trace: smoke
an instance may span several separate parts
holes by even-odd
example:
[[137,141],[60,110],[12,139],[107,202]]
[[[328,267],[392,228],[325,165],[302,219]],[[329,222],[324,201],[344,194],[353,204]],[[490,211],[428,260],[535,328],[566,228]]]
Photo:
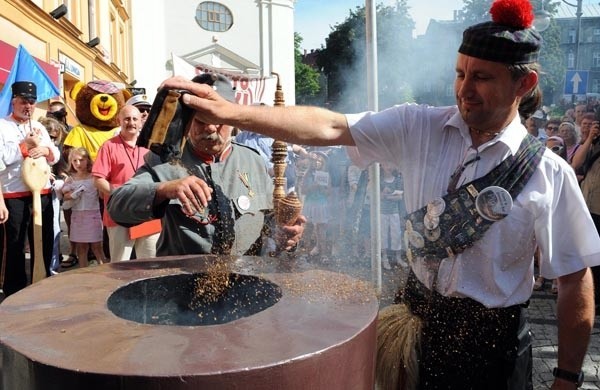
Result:
[[[455,103],[453,88],[457,51],[462,38],[463,23],[457,20],[449,21],[430,20],[426,34],[413,38],[414,23],[410,17],[407,6],[398,1],[397,7],[379,7],[377,15],[377,45],[378,109],[383,109],[406,102],[424,103],[434,105],[451,105]],[[338,62],[322,61],[327,67],[331,108],[341,112],[360,112],[368,109],[367,92],[370,88],[367,64],[366,40],[364,31],[366,27],[363,13],[350,16],[345,23],[354,26],[353,34],[346,32],[350,29],[344,23],[336,28],[341,32],[332,33],[327,40],[328,45],[323,51],[324,56],[332,55],[340,57]],[[339,48],[350,37],[349,55],[344,51],[338,54]]]

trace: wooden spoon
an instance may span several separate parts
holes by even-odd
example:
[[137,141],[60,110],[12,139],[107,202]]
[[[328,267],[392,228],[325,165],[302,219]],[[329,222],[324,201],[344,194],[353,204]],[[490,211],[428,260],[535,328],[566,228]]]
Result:
[[22,178],[33,194],[33,211],[34,233],[34,263],[32,279],[32,284],[46,277],[46,269],[43,256],[42,221],[41,198],[41,191],[46,185],[50,176],[50,167],[44,157],[40,157],[36,158],[26,157],[23,162],[22,167]]

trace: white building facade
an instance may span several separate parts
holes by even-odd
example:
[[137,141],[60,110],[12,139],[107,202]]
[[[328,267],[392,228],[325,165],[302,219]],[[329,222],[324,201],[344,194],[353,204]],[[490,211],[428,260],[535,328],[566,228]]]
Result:
[[[149,95],[153,97],[160,83],[173,74],[173,55],[202,68],[213,69],[228,74],[244,74],[250,77],[271,76],[271,72],[278,72],[287,105],[295,104],[294,51],[294,5],[296,0],[222,0],[214,1],[192,0],[131,0],[132,68],[136,87],[144,87]],[[272,103],[272,96],[269,100],[263,102]]]

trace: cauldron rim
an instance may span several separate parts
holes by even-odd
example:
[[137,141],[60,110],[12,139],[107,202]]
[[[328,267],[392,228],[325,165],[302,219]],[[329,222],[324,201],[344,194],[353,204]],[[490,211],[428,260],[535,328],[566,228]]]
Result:
[[[41,281],[7,298],[0,306],[0,341],[4,349],[10,348],[34,361],[68,370],[103,374],[163,377],[179,376],[185,378],[245,371],[270,367],[283,361],[293,362],[337,348],[374,324],[378,309],[377,298],[374,291],[366,292],[366,302],[345,302],[332,294],[319,301],[310,301],[300,294],[291,294],[285,283],[285,278],[302,279],[320,278],[335,275],[353,282],[357,279],[327,271],[310,271],[289,273],[279,268],[274,258],[234,257],[230,259],[236,272],[258,274],[280,286],[283,291],[282,299],[272,307],[251,317],[243,318],[224,325],[196,326],[135,325],[112,314],[106,307],[106,298],[117,288],[132,281],[162,275],[196,272],[203,269],[203,264],[212,260],[215,256],[187,256],[111,264],[66,272]],[[205,359],[202,348],[209,342],[218,355],[218,366]],[[163,353],[162,364],[158,365],[153,356],[157,349]]]

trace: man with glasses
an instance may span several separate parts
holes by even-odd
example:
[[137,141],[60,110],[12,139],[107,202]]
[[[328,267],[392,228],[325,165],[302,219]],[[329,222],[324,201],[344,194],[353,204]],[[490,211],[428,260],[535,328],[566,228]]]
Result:
[[[12,111],[10,115],[0,120],[0,158],[6,167],[0,173],[3,194],[9,213],[9,217],[0,233],[0,252],[3,256],[3,281],[0,277],[6,297],[27,286],[27,278],[25,268],[25,246],[26,236],[33,243],[32,214],[32,193],[22,179],[22,163],[26,157],[45,158],[51,166],[59,160],[60,152],[51,139],[45,127],[37,121],[30,119],[34,113],[37,96],[36,84],[26,81],[19,81],[12,84]],[[34,258],[34,251],[42,249],[47,277],[52,257],[54,239],[53,218],[54,213],[51,198],[51,186],[49,180],[41,192],[42,220],[42,234],[43,248],[31,247],[31,258]]]
[[141,123],[140,130],[145,123],[148,117],[151,107],[152,103],[149,102],[147,95],[143,94],[139,95],[135,95],[128,100],[127,99],[126,105],[133,105],[138,109],[141,114]]
[[548,120],[545,127],[545,131],[548,138],[555,136],[558,136],[558,132],[561,121],[557,118],[553,118]]
[[67,117],[67,111],[65,106],[63,102],[59,101],[54,101],[49,104],[48,109],[46,113],[46,117],[54,118],[60,122],[64,125],[67,132],[71,130],[72,126],[68,124]]

